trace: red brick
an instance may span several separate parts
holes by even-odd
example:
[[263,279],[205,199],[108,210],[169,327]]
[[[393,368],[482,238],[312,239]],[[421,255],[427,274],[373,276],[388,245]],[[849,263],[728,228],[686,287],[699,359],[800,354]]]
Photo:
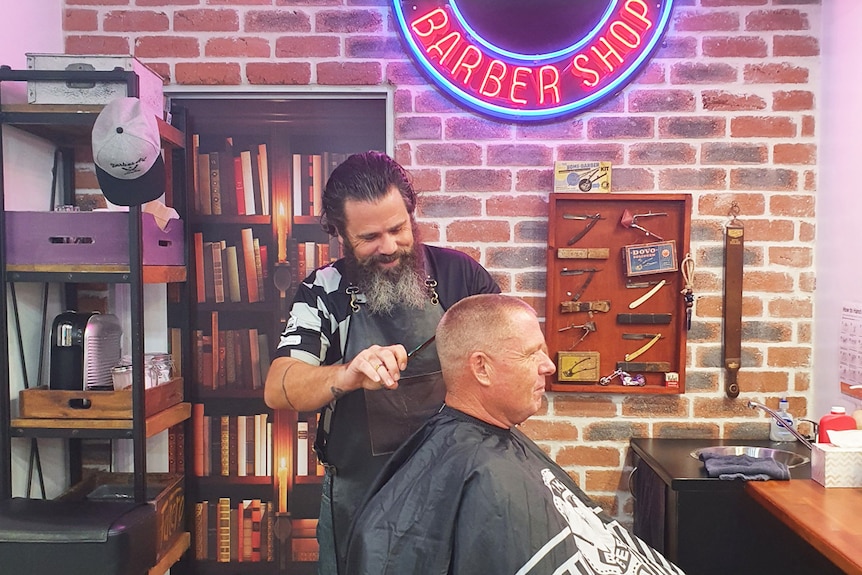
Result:
[[721,436],[719,426],[714,423],[699,423],[694,421],[682,423],[672,422],[658,423],[653,426],[654,429],[651,437],[677,439],[704,439],[717,438]]
[[571,446],[573,447],[564,447],[560,449],[555,458],[556,462],[563,467],[575,465],[579,466],[602,467],[618,467],[621,463],[620,449],[605,447]]
[[348,58],[364,58],[395,59],[403,58],[404,52],[400,41],[397,37],[391,36],[387,37],[373,36],[368,36],[364,37],[349,37],[345,39],[345,56]]
[[304,12],[297,10],[255,10],[247,13],[244,18],[244,31],[249,32],[285,32],[304,33],[311,32],[311,22],[309,16]]
[[793,9],[780,9],[778,10],[766,10],[754,11],[748,14],[745,19],[745,28],[749,31],[803,30],[808,30],[811,28],[807,15],[799,10]]
[[579,118],[567,119],[550,123],[546,123],[519,125],[515,126],[515,136],[517,140],[526,139],[557,140],[557,139],[572,140],[576,140],[583,139],[584,133],[584,127],[583,120]]
[[809,298],[777,298],[769,301],[767,305],[767,310],[770,317],[797,318],[809,318],[813,317],[813,301]]
[[770,213],[780,216],[791,217],[815,217],[815,198],[811,195],[802,195],[776,194],[770,198],[769,205]]
[[223,37],[210,39],[205,43],[204,53],[210,57],[241,57],[264,58],[270,56],[270,45],[268,39],[257,37]]
[[393,107],[396,115],[414,112],[413,103],[413,95],[411,91],[407,89],[399,89],[395,91],[393,102]]
[[740,209],[740,213],[748,217],[756,216],[765,214],[766,208],[764,196],[760,194],[725,193],[721,194],[703,194],[697,197],[697,213],[701,215],[718,216],[727,216],[731,207],[732,202],[736,202]]
[[236,10],[222,9],[195,9],[193,10],[182,10],[175,12],[173,19],[173,30],[179,32],[190,31],[194,32],[217,31],[239,31],[239,16]]
[[69,35],[65,39],[65,43],[64,54],[71,54],[98,55],[127,55],[131,53],[131,47],[127,38],[123,37],[105,36],[96,36],[92,35],[84,36]]
[[657,59],[664,59],[693,58],[697,56],[697,49],[698,39],[692,36],[688,36],[666,35],[657,51],[653,57],[653,62]]
[[814,144],[776,144],[773,148],[773,162],[776,164],[807,164],[814,165],[817,161],[817,146]]
[[652,396],[638,395],[632,396],[624,397],[621,406],[623,416],[630,417],[684,417],[687,413],[688,400],[683,397],[672,395]]
[[703,165],[714,164],[729,164],[733,165],[746,164],[765,164],[768,160],[768,147],[760,144],[715,142],[703,144],[701,154],[701,161]]
[[744,290],[754,292],[760,291],[774,293],[789,293],[793,292],[794,281],[792,276],[788,274],[780,272],[764,271],[752,271],[746,270],[743,280]]
[[546,197],[533,195],[519,194],[520,195],[492,196],[486,200],[486,210],[488,216],[497,217],[509,217],[513,218],[534,217],[542,217],[547,218],[548,212],[548,202]]
[[419,230],[418,237],[420,241],[432,243],[440,241],[442,236],[438,224],[429,222],[418,221]]
[[605,395],[587,395],[575,394],[573,395],[558,393],[553,395],[554,415],[558,417],[588,417],[611,418],[617,416],[617,408],[612,398]]
[[614,164],[622,164],[624,160],[624,149],[621,144],[607,143],[586,143],[582,144],[562,144],[557,147],[557,160],[562,161],[610,161]]
[[334,36],[283,36],[276,39],[275,50],[275,56],[279,58],[301,58],[324,57],[335,57],[339,55],[341,50],[340,39]]
[[64,11],[63,30],[66,32],[79,32],[94,31],[98,30],[98,13],[96,10],[80,9],[67,9]]
[[762,369],[755,371],[741,369],[738,374],[738,382],[741,388],[756,390],[762,393],[779,393],[788,391],[789,376],[786,372],[767,370]]
[[240,66],[236,63],[192,63],[180,62],[175,65],[176,83],[181,84],[222,85],[237,85],[241,83]]
[[722,117],[716,117],[699,115],[697,116],[686,116],[664,117],[660,118],[658,129],[660,138],[685,139],[716,138],[725,136],[726,126],[726,120]]
[[795,238],[795,222],[791,219],[774,219],[746,218],[744,223],[745,229],[745,240],[748,241],[778,242],[783,241],[789,242]]
[[[625,474],[624,480],[622,470],[606,470],[602,471],[596,470],[586,470],[586,480],[584,486],[584,491],[595,492],[614,492],[620,490],[628,490],[627,482],[628,474]],[[642,427],[647,428],[644,424]]]
[[773,40],[773,55],[777,57],[811,57],[820,55],[820,47],[818,38],[808,36],[775,36]]
[[481,215],[482,211],[482,202],[478,199],[461,196],[455,196],[444,194],[421,194],[419,204],[419,213],[422,217],[429,218],[475,217]]
[[814,96],[813,92],[805,90],[793,90],[791,91],[777,91],[773,93],[773,100],[772,109],[776,111],[789,111],[814,110]]
[[649,138],[654,137],[655,119],[650,117],[625,116],[627,117],[594,117],[587,122],[587,131],[589,139],[626,139]]
[[445,178],[445,189],[450,192],[497,192],[510,190],[512,186],[512,179],[510,170],[501,169],[497,170],[476,168],[478,169],[455,169],[447,171]]
[[311,79],[311,72],[309,64],[296,62],[251,62],[246,65],[246,76],[250,84],[263,85],[305,85],[310,83]]
[[629,106],[629,110],[636,113],[651,112],[666,112],[670,111],[683,112],[693,112],[695,109],[695,97],[694,93],[688,90],[633,90],[628,94]]
[[796,66],[786,63],[778,63],[774,64],[747,64],[744,68],[743,77],[746,82],[751,83],[787,83],[804,84],[809,82],[809,69],[800,66]]
[[442,95],[439,91],[432,89],[424,89],[415,93],[415,111],[421,113],[451,113],[463,111],[462,109],[450,100]]
[[409,140],[440,140],[442,133],[442,124],[440,118],[428,116],[403,116],[396,119],[395,124],[395,131],[396,139],[400,140],[404,139]]
[[813,242],[815,239],[816,225],[806,222],[800,222],[799,240],[805,242]]
[[543,244],[547,242],[548,233],[547,218],[543,220],[523,220],[516,223],[514,231],[514,241],[520,243],[528,243],[535,242]]
[[550,147],[538,144],[531,144],[518,143],[514,144],[489,144],[487,151],[487,166],[521,166],[552,165],[553,151]]
[[651,170],[640,168],[635,169],[629,168],[621,168],[613,167],[612,191],[618,192],[625,191],[650,191],[655,189],[655,177]]
[[673,29],[676,31],[691,32],[720,31],[731,31],[740,29],[740,21],[738,13],[727,11],[722,12],[716,11],[695,12],[693,11],[678,11],[674,19]]
[[723,63],[710,63],[694,61],[686,61],[688,62],[677,63],[672,66],[670,72],[670,82],[673,84],[722,84],[735,83],[738,78],[738,73],[737,68],[731,65]]
[[542,247],[492,247],[487,249],[486,254],[486,260],[489,265],[496,269],[503,269],[518,270],[526,268],[533,268],[544,267],[546,263],[546,250]]
[[734,190],[756,190],[773,191],[777,190],[790,191],[796,190],[798,186],[798,174],[794,171],[786,169],[775,169],[763,167],[764,168],[739,168],[730,170],[730,188]]
[[134,10],[127,10],[123,11],[112,11],[105,14],[102,24],[103,30],[107,32],[130,32],[153,31],[164,31],[169,30],[170,22],[166,14],[157,12]]
[[[476,144],[468,143],[453,144],[434,143],[430,144],[421,144],[416,147],[416,160],[418,164],[446,166],[477,166],[482,165],[482,147]],[[422,118],[436,121],[439,135],[439,120],[435,118]]]
[[385,80],[393,85],[402,86],[414,86],[425,87],[429,84],[426,79],[410,61],[402,62],[387,62],[385,69]]
[[383,17],[379,11],[371,10],[353,10],[341,8],[335,10],[321,11],[315,15],[315,31],[319,33],[362,33],[379,32],[383,30]]
[[802,123],[800,131],[800,135],[804,137],[812,137],[815,135],[816,119],[812,116],[807,115],[802,117]]
[[768,47],[764,39],[759,37],[707,37],[702,40],[702,47],[703,55],[708,57],[727,58],[765,58],[768,54]]
[[672,143],[653,143],[633,144],[629,151],[629,160],[631,164],[636,165],[640,164],[657,165],[690,164],[694,164],[696,159],[696,148],[690,144],[678,142]]
[[472,141],[479,141],[497,139],[503,138],[508,139],[512,137],[512,128],[510,125],[482,118],[470,116],[456,117],[450,118],[445,121],[444,129],[445,139],[450,140],[457,140],[462,139]]
[[522,432],[535,441],[568,441],[573,442],[579,439],[578,427],[567,421],[562,421],[555,418],[547,419],[536,416],[533,416],[523,423],[519,428]]
[[659,183],[660,189],[667,190],[699,190],[722,189],[726,186],[726,174],[723,169],[707,168],[700,168],[698,169],[665,169],[660,171],[659,178]]
[[196,37],[160,36],[148,36],[144,37],[138,37],[135,42],[135,53],[138,58],[180,58],[192,59],[200,57],[200,50],[199,41]]
[[792,137],[797,135],[797,128],[793,119],[785,116],[740,116],[732,119],[730,126],[730,133],[731,137],[741,138],[764,137],[776,137],[785,138]]
[[474,220],[461,219],[446,226],[446,237],[448,241],[464,243],[479,242],[507,242],[511,240],[511,228],[508,221],[498,220]]
[[433,191],[435,192],[441,190],[442,184],[442,177],[440,169],[421,169],[411,168],[410,173],[414,189],[418,192]]
[[552,169],[517,169],[515,176],[515,190],[521,192],[546,192],[553,189],[554,185],[554,177]]
[[767,354],[766,365],[772,367],[806,368],[811,366],[811,355],[812,351],[810,346],[795,346],[793,347],[772,347],[768,349]]
[[650,62],[636,75],[632,81],[632,84],[647,85],[664,84],[666,81],[666,67],[663,63],[657,62],[655,59]]
[[754,94],[734,94],[720,90],[705,90],[702,95],[702,101],[704,110],[709,111],[747,111],[762,110],[766,108],[766,102],[761,96]]
[[376,62],[324,62],[317,65],[317,83],[323,85],[376,85],[382,82],[382,72],[380,63]]

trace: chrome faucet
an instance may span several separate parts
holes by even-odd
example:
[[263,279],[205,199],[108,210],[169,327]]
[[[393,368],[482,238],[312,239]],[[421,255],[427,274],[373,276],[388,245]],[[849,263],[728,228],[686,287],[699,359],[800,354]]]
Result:
[[761,403],[750,400],[748,402],[748,407],[754,409],[756,408],[764,411],[769,415],[781,426],[785,428],[794,435],[795,438],[797,439],[811,451],[812,446],[808,439],[792,426],[788,426],[778,413]]

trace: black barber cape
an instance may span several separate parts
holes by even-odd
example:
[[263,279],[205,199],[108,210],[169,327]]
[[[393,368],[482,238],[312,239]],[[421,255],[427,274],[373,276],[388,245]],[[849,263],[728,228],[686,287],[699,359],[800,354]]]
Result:
[[500,429],[446,406],[397,450],[375,481],[352,527],[347,560],[349,575],[416,575],[601,574],[680,574],[680,570],[601,511],[539,447],[516,429]]

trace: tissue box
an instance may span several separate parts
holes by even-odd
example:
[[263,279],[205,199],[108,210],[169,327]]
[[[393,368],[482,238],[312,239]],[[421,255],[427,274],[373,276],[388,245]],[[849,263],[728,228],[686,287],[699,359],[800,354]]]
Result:
[[[8,211],[6,215],[7,264],[11,266],[105,265],[129,265],[128,213],[107,211],[93,212],[40,212]],[[159,228],[152,214],[142,211],[142,231],[143,250],[142,257],[144,265],[180,266],[184,264],[184,235],[183,222],[178,219],[170,219],[164,231]]]
[[[134,71],[138,76],[139,98],[146,108],[159,118],[164,119],[164,108],[163,79],[157,74],[137,59],[131,56],[40,54],[26,54],[28,70],[71,70],[110,71],[118,67],[126,71]],[[91,105],[105,104],[119,97],[127,96],[125,84],[108,82],[90,83],[59,82],[53,81],[34,81],[27,84],[28,102],[34,104],[82,104]]]
[[813,444],[811,455],[811,477],[826,488],[855,487],[862,487],[862,448],[854,447],[840,447],[825,443]]

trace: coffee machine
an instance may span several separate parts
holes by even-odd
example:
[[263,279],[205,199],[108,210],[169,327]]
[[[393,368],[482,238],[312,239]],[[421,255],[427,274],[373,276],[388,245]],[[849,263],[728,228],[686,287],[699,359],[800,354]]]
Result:
[[53,322],[51,339],[49,388],[61,390],[86,390],[113,389],[111,368],[121,360],[121,343],[122,329],[118,318],[112,314],[101,314],[97,312],[85,312],[67,311],[58,315]]

